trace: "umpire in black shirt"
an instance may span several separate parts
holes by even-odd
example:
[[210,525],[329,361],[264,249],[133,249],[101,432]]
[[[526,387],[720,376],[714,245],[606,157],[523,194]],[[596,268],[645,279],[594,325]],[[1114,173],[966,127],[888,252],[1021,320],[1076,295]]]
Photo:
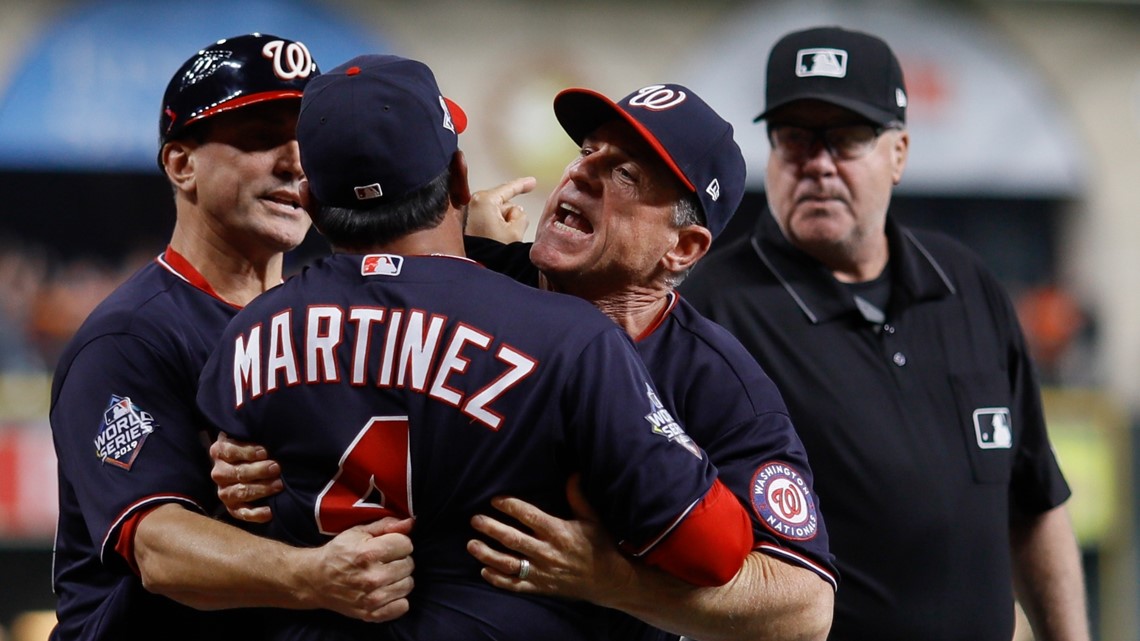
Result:
[[680,289],[698,310],[736,334],[778,384],[811,459],[844,586],[837,593],[831,640],[1009,641],[1013,634],[1015,593],[1039,639],[1084,641],[1089,638],[1079,551],[1064,503],[1070,493],[1048,442],[1036,377],[1012,305],[995,279],[968,250],[945,237],[899,226],[888,214],[892,188],[901,180],[910,144],[905,119],[907,97],[900,65],[888,46],[875,36],[834,28],[817,28],[788,34],[773,47],[768,62],[765,110],[756,119],[766,121],[771,150],[765,180],[770,215],[761,215],[752,233],[706,258]]

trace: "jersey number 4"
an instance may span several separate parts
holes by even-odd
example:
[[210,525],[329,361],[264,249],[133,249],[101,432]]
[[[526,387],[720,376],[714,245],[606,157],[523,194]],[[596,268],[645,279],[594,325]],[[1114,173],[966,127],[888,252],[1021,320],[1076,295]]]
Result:
[[412,514],[410,457],[409,448],[409,425],[407,416],[392,417],[373,417],[360,432],[342,455],[338,472],[317,497],[315,516],[319,531],[323,534],[334,535],[359,524],[371,522],[386,516],[405,518]]

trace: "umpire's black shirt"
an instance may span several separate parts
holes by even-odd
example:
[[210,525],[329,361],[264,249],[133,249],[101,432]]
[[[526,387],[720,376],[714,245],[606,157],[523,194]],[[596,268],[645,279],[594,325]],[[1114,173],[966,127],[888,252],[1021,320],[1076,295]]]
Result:
[[890,245],[889,300],[880,316],[873,307],[856,305],[853,289],[837,281],[821,263],[789,245],[770,214],[763,212],[753,232],[705,258],[680,290],[700,312],[734,332],[778,384],[808,453],[843,583],[838,592],[831,640],[1010,640],[1014,624],[1008,523],[1020,515],[1036,514],[1061,504],[1070,494],[1047,440],[1038,387],[1012,305],[998,283],[971,252],[944,236],[900,227],[888,217],[887,230]]

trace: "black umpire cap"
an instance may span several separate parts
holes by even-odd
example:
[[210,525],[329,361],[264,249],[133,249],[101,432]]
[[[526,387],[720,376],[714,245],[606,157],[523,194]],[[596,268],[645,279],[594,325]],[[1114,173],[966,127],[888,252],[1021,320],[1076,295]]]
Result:
[[794,101],[809,99],[822,101],[846,108],[880,125],[906,122],[907,95],[902,69],[896,56],[882,39],[866,33],[835,27],[817,27],[787,34],[773,46],[768,60],[765,109],[755,120],[764,119],[777,109]]

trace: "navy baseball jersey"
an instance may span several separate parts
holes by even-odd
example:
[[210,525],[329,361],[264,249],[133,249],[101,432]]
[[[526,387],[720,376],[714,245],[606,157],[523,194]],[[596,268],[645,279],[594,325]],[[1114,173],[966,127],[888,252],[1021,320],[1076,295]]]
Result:
[[773,382],[740,343],[728,331],[699,314],[688,302],[674,292],[660,322],[636,339],[636,347],[662,397],[663,404],[686,426],[686,431],[706,452],[718,469],[720,480],[749,506],[759,550],[810,569],[837,588],[836,573],[806,451],[788,415],[782,396]]
[[198,374],[225,326],[238,310],[212,295],[208,285],[179,255],[170,250],[130,278],[93,311],[62,354],[53,380],[50,419],[59,467],[60,514],[56,537],[53,577],[59,623],[51,638],[60,640],[85,639],[204,638],[201,631],[222,629],[222,614],[199,612],[145,591],[132,569],[131,532],[136,519],[150,508],[171,501],[208,514],[217,508],[216,490],[209,477],[210,461],[201,431],[207,423],[195,405]]
[[[700,315],[688,302],[674,292],[660,322],[636,338],[636,347],[651,374],[666,407],[683,422],[687,433],[706,451],[726,486],[749,507],[758,551],[809,569],[837,588],[837,574],[806,453],[775,384],[737,340],[723,328]],[[611,618],[611,638],[644,641],[665,641],[679,638],[620,612]]]
[[[234,319],[203,372],[198,403],[218,428],[238,438],[263,444],[282,465],[285,490],[270,500],[274,515],[269,534],[291,543],[315,546],[341,530],[388,515],[415,516],[416,583],[409,614],[389,624],[370,626],[319,614],[293,614],[284,638],[334,638],[333,625],[345,639],[361,633],[396,639],[594,639],[603,623],[595,607],[552,599],[526,597],[493,588],[479,576],[481,565],[466,552],[471,516],[489,511],[492,496],[517,495],[554,514],[566,516],[565,487],[570,473],[581,473],[583,489],[622,548],[686,578],[721,571],[720,583],[732,577],[753,541],[747,518],[736,499],[716,481],[716,470],[663,405],[627,335],[585,301],[528,288],[463,258],[335,255],[322,260],[253,302]],[[733,549],[727,574],[720,558]],[[703,522],[699,535],[690,527]]]
[[[836,587],[837,574],[807,455],[776,385],[737,339],[721,326],[705,318],[681,297],[673,294],[659,321],[636,338],[635,345],[654,382],[664,406],[685,425],[686,432],[706,451],[727,487],[750,508],[758,550],[805,567]],[[467,253],[492,269],[537,287],[538,271],[529,260],[529,243],[503,244],[486,239],[465,236]],[[614,639],[675,639],[677,635],[662,632],[622,613],[613,614]]]
[[[776,385],[741,343],[724,328],[701,315],[688,302],[674,293],[658,321],[635,339],[635,346],[652,378],[664,406],[685,425],[685,429],[718,468],[720,479],[750,508],[758,549],[812,570],[836,587],[837,577],[807,455]],[[468,255],[495,271],[537,287],[539,272],[529,260],[529,243],[503,244],[489,239],[467,236],[464,240]]]

